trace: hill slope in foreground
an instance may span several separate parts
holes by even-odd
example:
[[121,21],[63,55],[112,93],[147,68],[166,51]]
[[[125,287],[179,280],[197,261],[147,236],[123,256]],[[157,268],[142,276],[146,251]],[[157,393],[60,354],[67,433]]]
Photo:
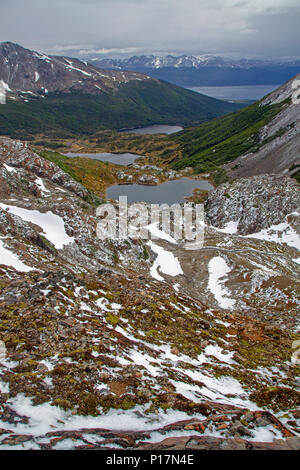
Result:
[[228,103],[195,93],[139,73],[101,70],[85,62],[60,56],[47,56],[24,48],[12,43],[0,43],[0,76],[7,94],[7,104],[0,107],[0,134],[21,137],[27,137],[39,133],[53,131],[56,136],[81,135],[93,133],[101,129],[111,129],[130,128],[158,124],[180,124],[185,125],[202,122],[235,110],[242,106],[236,104]]
[[191,165],[197,172],[208,171],[223,165],[228,174],[232,177],[239,177],[250,176],[267,173],[296,173],[300,163],[299,151],[300,139],[300,104],[294,104],[292,98],[296,91],[293,84],[300,80],[300,74],[258,102],[237,112],[193,128],[188,129],[169,138],[180,147],[182,157],[175,160],[172,165],[178,169]]
[[265,176],[243,179],[221,186],[209,196],[206,207],[205,244],[200,251],[187,251],[181,243],[172,243],[164,233],[156,230],[158,237],[150,242],[130,239],[101,241],[97,240],[95,208],[87,191],[55,165],[32,152],[27,144],[2,137],[0,146],[0,448],[31,449],[241,449],[300,449],[300,398],[299,365],[296,350],[300,335],[299,300],[299,185],[292,179],[282,176]]

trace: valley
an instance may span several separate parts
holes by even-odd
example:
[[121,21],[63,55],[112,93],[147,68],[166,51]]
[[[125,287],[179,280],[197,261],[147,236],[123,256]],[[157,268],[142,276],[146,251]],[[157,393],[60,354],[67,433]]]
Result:
[[[294,78],[287,85],[280,88],[263,99],[241,110],[213,120],[199,126],[185,129],[177,133],[166,135],[144,135],[101,131],[91,136],[80,139],[62,139],[46,140],[39,137],[32,143],[50,147],[55,147],[61,151],[67,149],[72,152],[94,153],[101,152],[123,153],[127,152],[144,156],[142,163],[164,167],[169,166],[176,171],[180,171],[186,168],[192,168],[195,174],[209,174],[213,183],[218,184],[236,176],[244,176],[267,173],[271,171],[282,173],[291,171],[298,178],[296,170],[299,163],[299,156],[297,148],[299,119],[296,108],[289,99],[293,92],[292,85]],[[282,151],[290,156],[286,161],[281,158]],[[270,156],[275,150],[276,160],[271,160]],[[272,102],[273,95],[277,97],[276,102]],[[285,91],[288,86],[288,95]],[[282,91],[282,99],[279,98]]]
[[[294,103],[294,79],[247,107],[199,95],[136,72],[105,71],[79,60],[41,54],[10,43],[1,43],[0,48],[0,75],[9,88],[8,101],[0,110],[0,450],[193,450],[300,450],[300,393],[299,370],[300,318],[300,276],[299,103]],[[191,243],[184,231],[181,238],[175,238],[175,214],[169,219],[173,233],[167,233],[162,221],[146,220],[147,237],[135,236],[135,215],[127,215],[129,230],[123,238],[120,233],[101,239],[99,226],[108,203],[115,212],[115,222],[120,224],[123,214],[117,201],[119,195],[128,195],[129,211],[135,202],[142,202],[142,216],[146,218],[151,203],[180,203],[190,209],[201,203],[202,220],[189,220],[189,232],[203,235],[203,244]],[[182,226],[182,211],[178,220]]]
[[86,62],[66,57],[50,56],[26,49],[14,43],[0,43],[0,74],[6,90],[6,105],[0,107],[0,133],[19,138],[30,139],[41,132],[63,137],[91,135],[102,129],[122,130],[159,124],[178,125],[184,126],[203,122],[241,108],[242,104],[236,104],[214,99],[135,72],[112,71],[99,69]]

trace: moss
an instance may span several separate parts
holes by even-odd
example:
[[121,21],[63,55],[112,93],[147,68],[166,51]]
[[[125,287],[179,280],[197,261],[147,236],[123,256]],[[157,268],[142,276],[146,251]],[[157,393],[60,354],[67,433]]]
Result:
[[113,262],[116,264],[118,264],[120,260],[119,255],[117,252],[114,252],[113,257]]
[[115,327],[119,322],[119,317],[110,312],[111,313],[108,313],[106,317],[106,321],[110,324]]
[[58,399],[53,400],[52,405],[55,406],[59,407],[65,410],[66,411],[72,409],[73,409],[73,407],[69,400],[57,398]]
[[79,349],[72,351],[71,350],[68,354],[72,359],[76,361],[85,360],[85,361],[92,360],[93,358],[92,354],[92,349],[90,348],[86,349]]
[[300,406],[300,392],[289,388],[281,387],[266,387],[254,392],[250,395],[250,399],[254,401],[258,406],[270,408],[275,411],[285,410],[291,408],[296,408]]
[[242,419],[240,419],[241,424],[246,427],[250,426],[249,425],[249,424],[246,420]]
[[132,399],[126,398],[125,399],[124,398],[118,407],[123,409],[126,410],[133,408],[135,406],[135,402]]
[[114,298],[113,294],[109,293],[106,293],[105,295],[106,299],[110,301],[110,302],[114,300]]
[[76,380],[70,375],[68,375],[64,378],[71,383],[75,384],[76,382]]
[[37,377],[38,374],[37,373],[29,372],[26,372],[22,373],[17,373],[16,375],[20,377]]
[[56,254],[57,252],[56,248],[55,247],[46,237],[41,234],[38,234],[38,245],[42,248],[48,251],[53,254]]
[[50,372],[52,376],[60,376],[65,377],[67,374],[68,370],[68,366],[66,365],[58,365]]
[[74,292],[69,289],[65,289],[67,290],[63,291],[63,294],[68,297],[70,298],[74,298],[75,296]]
[[143,245],[143,256],[144,260],[148,260],[150,256],[148,251],[145,245]]
[[34,366],[38,365],[38,361],[34,360],[30,360],[26,363],[30,366]]

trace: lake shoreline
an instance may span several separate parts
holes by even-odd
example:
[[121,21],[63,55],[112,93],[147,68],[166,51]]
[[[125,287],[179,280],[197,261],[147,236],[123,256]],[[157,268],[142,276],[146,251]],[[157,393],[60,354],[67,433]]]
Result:
[[[143,196],[140,192],[140,188],[155,188],[172,183],[175,187],[175,182],[179,183],[179,186],[188,182],[185,194],[181,193],[179,202],[174,199],[173,203],[180,202],[182,203],[193,200],[194,194],[201,192],[208,192],[214,189],[211,179],[209,174],[196,175],[185,172],[176,172],[170,169],[159,167],[148,167],[144,165],[139,165],[138,160],[145,157],[137,154],[107,152],[99,153],[95,152],[86,154],[78,153],[70,153],[64,154],[67,158],[78,159],[83,158],[87,160],[92,160],[111,165],[120,167],[120,171],[116,173],[118,179],[106,185],[104,197],[109,200],[116,200],[116,196],[111,196],[110,192],[113,192],[112,188],[119,188],[120,192],[129,193],[129,198],[131,191],[127,189],[122,192],[121,187],[128,187],[138,188],[138,199],[142,200]],[[121,161],[113,162],[108,158],[112,156],[118,157]],[[131,157],[138,157],[131,160],[133,161],[123,160],[128,155]],[[151,202],[148,195],[146,194],[145,202]],[[176,194],[178,186],[173,188],[173,194]],[[133,176],[132,171],[138,172],[139,176]],[[168,194],[167,198],[171,198],[170,194]],[[124,194],[119,194],[117,198],[122,195]],[[97,156],[102,158],[94,158]],[[155,189],[153,194],[155,197]],[[108,159],[104,160],[106,156]]]
[[[126,191],[128,194],[117,194],[114,197],[112,188],[117,191],[119,187],[131,187],[137,194],[136,200],[130,200],[127,202],[131,203],[140,202],[152,204],[161,204],[165,203],[170,204],[177,204],[175,203],[184,204],[191,200],[193,196],[194,190],[207,191],[207,194],[216,188],[211,183],[208,178],[202,178],[201,175],[194,175],[185,176],[183,175],[176,179],[170,179],[165,181],[161,181],[155,184],[147,183],[117,183],[106,188],[106,199],[110,201],[118,201],[120,196],[126,196],[130,199],[133,195],[132,191]],[[157,197],[152,201],[145,199],[149,199],[149,194],[142,194],[142,187],[149,193],[148,188],[153,188],[154,192],[156,188],[166,187],[168,186],[174,185],[173,192],[180,195],[178,200],[171,200],[172,194],[171,192],[166,191],[165,196],[162,196],[162,200],[158,201]],[[188,185],[184,185],[189,189],[183,190],[187,194],[180,193],[179,188],[175,183],[191,183]],[[113,194],[109,194],[110,191]],[[154,195],[153,190],[152,193]]]

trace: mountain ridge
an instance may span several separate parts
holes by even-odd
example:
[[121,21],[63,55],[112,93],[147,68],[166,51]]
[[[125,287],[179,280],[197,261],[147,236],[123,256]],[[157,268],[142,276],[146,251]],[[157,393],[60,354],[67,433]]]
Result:
[[85,59],[98,66],[113,70],[131,70],[146,73],[153,77],[165,80],[178,85],[187,87],[200,86],[266,85],[281,84],[300,72],[300,60],[284,61],[261,60],[251,59],[233,59],[210,55],[196,56],[183,55],[179,56],[175,56],[169,55],[164,57],[152,55],[133,56],[129,58],[123,59],[101,58],[86,54]]
[[[9,97],[11,92],[14,96],[24,99],[24,94],[36,96],[44,96],[51,92],[64,92],[85,90],[90,94],[98,95],[104,91],[115,90],[122,84],[132,81],[137,81],[148,80],[151,78],[144,74],[128,72],[114,72],[101,70],[75,58],[70,58],[62,56],[52,56],[39,53],[25,48],[17,44],[9,42],[0,43],[0,78],[7,84]],[[30,99],[29,95],[26,99]]]
[[237,68],[244,68],[246,69],[255,66],[278,66],[291,65],[300,66],[300,59],[281,61],[276,60],[248,59],[244,58],[240,59],[234,59],[210,54],[198,55],[187,55],[183,54],[179,56],[171,55],[161,56],[150,54],[148,55],[137,55],[121,59],[110,58],[110,57],[101,59],[100,56],[87,55],[84,57],[92,62],[98,61],[116,68],[121,68],[123,64],[127,67],[134,64],[139,65],[143,65],[148,68],[176,67],[177,68],[183,67],[200,68],[210,66],[217,66],[221,67],[225,65]]

